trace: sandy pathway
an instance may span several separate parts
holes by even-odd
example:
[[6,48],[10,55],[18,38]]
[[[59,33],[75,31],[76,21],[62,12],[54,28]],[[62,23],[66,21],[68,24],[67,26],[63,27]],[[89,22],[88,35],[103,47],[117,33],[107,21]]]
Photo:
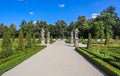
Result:
[[100,72],[95,68],[87,61],[80,55],[74,50],[74,47],[72,47],[62,41],[59,40],[54,43],[55,44],[50,45],[42,51],[41,51],[35,55],[25,61],[14,68],[8,71],[1,76],[103,76],[105,75]]

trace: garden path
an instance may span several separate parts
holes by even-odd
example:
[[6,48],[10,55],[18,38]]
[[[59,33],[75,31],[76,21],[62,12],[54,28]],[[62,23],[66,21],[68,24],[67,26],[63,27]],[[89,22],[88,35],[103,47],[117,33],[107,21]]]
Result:
[[57,40],[54,44],[48,45],[47,44],[47,48],[44,49],[31,57],[15,67],[15,68],[12,69],[3,74],[2,76],[104,76],[104,73],[101,72],[95,67],[90,63],[82,56],[75,51],[73,46],[69,46],[71,45],[65,43],[64,40]]

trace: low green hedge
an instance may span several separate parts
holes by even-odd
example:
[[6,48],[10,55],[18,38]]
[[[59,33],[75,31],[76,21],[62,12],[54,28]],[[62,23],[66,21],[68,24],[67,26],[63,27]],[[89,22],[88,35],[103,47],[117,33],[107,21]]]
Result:
[[98,58],[95,56],[91,54],[85,50],[84,50],[80,48],[76,48],[76,51],[83,55],[84,56],[91,61],[105,72],[110,76],[120,76],[120,70],[112,66],[108,63],[99,58]]
[[80,48],[95,56],[98,58],[99,58],[110,64],[115,67],[119,69],[120,69],[120,65],[119,61],[120,63],[119,54],[113,52],[113,53],[109,51],[104,51],[106,50],[102,51],[99,51],[99,52],[95,50],[96,51],[90,51],[92,50],[88,51],[87,49],[83,48]]
[[71,43],[71,39],[69,38],[64,41],[67,43]]
[[[18,54],[15,54],[13,56],[10,56],[11,57],[5,58],[6,59],[0,60],[0,63],[2,63],[2,64],[0,64],[0,75],[2,75],[3,73],[16,66],[17,65],[33,55],[47,46],[38,46],[31,49],[28,49]],[[2,62],[3,62],[3,63]]]

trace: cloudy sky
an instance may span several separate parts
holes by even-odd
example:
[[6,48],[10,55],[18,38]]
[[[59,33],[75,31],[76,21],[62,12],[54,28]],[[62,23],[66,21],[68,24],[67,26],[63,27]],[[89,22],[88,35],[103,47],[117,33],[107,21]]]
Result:
[[12,23],[16,24],[16,25],[18,28],[20,24],[23,19],[27,21],[31,21],[30,20],[34,21],[39,20],[44,20],[48,22],[46,23],[53,24],[58,20],[65,20],[68,24],[72,21],[76,21],[78,16],[80,16],[85,15],[88,19],[92,17],[93,14],[93,17],[98,14],[104,9],[111,5],[116,7],[116,11],[120,16],[120,0],[0,0],[0,23],[4,23],[4,24],[8,25]]

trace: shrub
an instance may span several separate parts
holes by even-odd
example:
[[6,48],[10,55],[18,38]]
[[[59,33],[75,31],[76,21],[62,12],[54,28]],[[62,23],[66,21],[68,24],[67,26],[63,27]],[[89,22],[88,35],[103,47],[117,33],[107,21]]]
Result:
[[0,63],[0,76],[5,72],[10,69],[14,67],[28,58],[36,53],[42,49],[46,47],[47,46],[37,46],[34,48],[28,49],[25,51],[20,52],[18,51],[20,53],[16,53],[9,57],[1,60],[0,61],[1,65]]
[[76,51],[83,55],[84,56],[95,64],[105,72],[110,76],[120,76],[120,70],[112,66],[108,63],[99,58],[94,55],[89,53],[88,51],[83,48],[76,48]]
[[87,48],[88,50],[90,48],[91,40],[91,34],[89,32],[88,37]]
[[19,51],[23,51],[24,49],[24,43],[23,38],[23,34],[22,30],[20,30],[19,35],[18,48]]
[[10,34],[8,30],[7,29],[4,33],[2,44],[2,49],[0,58],[4,58],[9,56],[12,55],[13,52],[11,39],[10,38]]

